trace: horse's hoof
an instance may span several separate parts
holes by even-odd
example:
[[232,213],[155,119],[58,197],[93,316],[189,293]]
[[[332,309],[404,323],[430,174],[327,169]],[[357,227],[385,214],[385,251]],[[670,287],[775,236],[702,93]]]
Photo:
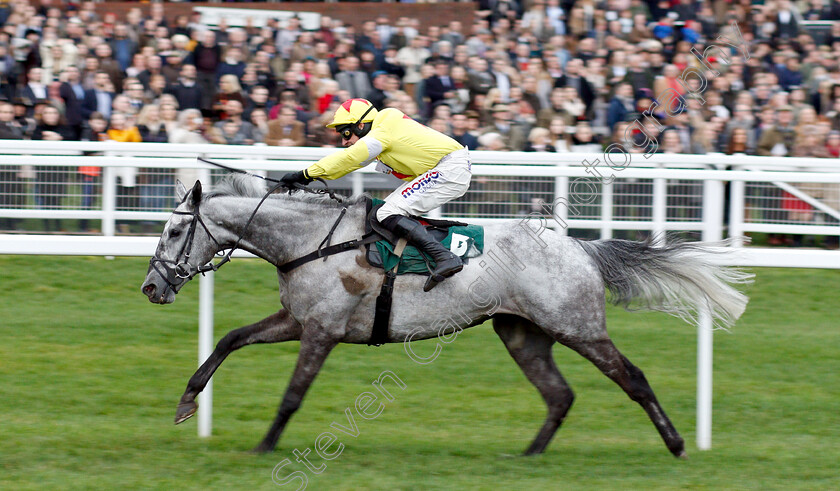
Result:
[[273,446],[271,446],[263,442],[262,442],[252,450],[252,453],[259,454],[264,454],[272,452],[274,450]]
[[174,422],[176,425],[179,424],[193,416],[196,412],[198,407],[197,403],[193,401],[185,403],[179,403],[176,410],[176,414]]
[[684,450],[679,453],[680,454],[674,455],[678,458],[684,460],[688,460],[688,456],[686,452]]

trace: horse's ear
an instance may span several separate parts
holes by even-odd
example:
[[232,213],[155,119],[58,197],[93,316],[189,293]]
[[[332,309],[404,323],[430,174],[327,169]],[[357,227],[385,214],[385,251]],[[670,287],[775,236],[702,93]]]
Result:
[[192,190],[191,195],[191,202],[194,207],[200,203],[202,196],[202,187],[200,181],[197,180]]
[[187,190],[184,185],[180,180],[176,180],[176,195],[177,199],[179,202],[183,202],[185,197],[187,193]]

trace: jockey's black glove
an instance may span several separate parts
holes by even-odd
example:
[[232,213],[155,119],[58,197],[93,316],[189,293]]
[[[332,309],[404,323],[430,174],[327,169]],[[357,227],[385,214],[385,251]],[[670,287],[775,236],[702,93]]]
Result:
[[293,187],[297,183],[304,185],[308,184],[313,180],[305,175],[304,171],[299,171],[295,172],[290,172],[286,174],[281,178],[281,182],[285,184],[289,187]]

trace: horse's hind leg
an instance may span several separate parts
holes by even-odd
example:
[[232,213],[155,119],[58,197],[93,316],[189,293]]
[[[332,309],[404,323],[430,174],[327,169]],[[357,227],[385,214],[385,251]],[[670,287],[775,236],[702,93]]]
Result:
[[498,315],[493,320],[494,329],[504,343],[508,351],[525,375],[538,390],[547,404],[548,412],[545,422],[532,443],[524,454],[529,455],[542,453],[563,421],[574,399],[574,394],[558,370],[552,358],[551,349],[555,341],[533,323],[519,317],[507,315]]
[[273,343],[299,339],[301,327],[287,311],[282,310],[256,323],[233,330],[221,339],[217,344],[213,352],[189,380],[187,387],[179,402],[176,412],[175,424],[179,424],[193,415],[197,409],[195,398],[205,387],[214,373],[229,354],[247,345],[262,343]]
[[675,428],[661,407],[643,372],[622,355],[609,338],[595,340],[560,340],[564,344],[575,350],[594,364],[607,376],[619,385],[628,395],[632,400],[640,404],[656,427],[668,448],[675,456],[683,458],[686,456],[684,449],[684,441]]

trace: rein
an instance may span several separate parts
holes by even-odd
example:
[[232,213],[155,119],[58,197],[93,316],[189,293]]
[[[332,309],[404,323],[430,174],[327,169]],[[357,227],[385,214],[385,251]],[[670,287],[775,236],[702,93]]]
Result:
[[[276,183],[262,197],[250,215],[236,241],[222,256],[221,260],[215,263],[211,261],[201,266],[194,266],[189,263],[198,224],[217,247],[218,253],[222,253],[225,248],[210,231],[200,213],[201,193],[201,182],[196,182],[191,192],[187,193],[173,211],[173,215],[188,215],[192,217],[183,245],[173,261],[155,256],[150,259],[150,268],[154,269],[167,285],[164,294],[169,290],[177,294],[183,285],[197,275],[216,271],[231,260],[232,255],[239,247],[259,210],[269,196],[282,187],[287,187],[290,194],[295,188],[316,194],[326,194],[343,204],[343,200],[335,196],[327,187],[325,191],[311,190],[299,184],[291,186],[281,181],[270,179]],[[332,245],[330,244],[334,233],[346,215],[348,207],[345,205],[316,250],[306,255],[277,266],[278,272],[285,274],[302,265],[321,258],[325,261],[328,256],[355,249],[382,239],[384,235],[374,229],[359,238]],[[391,306],[391,300],[396,271],[387,271],[380,294],[377,298],[373,329],[368,345],[378,346],[388,341],[388,329]],[[184,204],[190,196],[193,201],[192,211],[179,211],[177,208]],[[398,242],[399,258],[406,241],[402,240]],[[170,232],[170,238],[179,236]],[[244,171],[239,172],[252,175]]]
[[230,261],[232,255],[239,246],[258,211],[267,198],[284,184],[278,183],[266,192],[251,214],[242,232],[234,244],[222,258],[219,262],[215,263],[210,262],[202,266],[196,267],[188,263],[195,235],[196,224],[201,224],[207,234],[219,248],[223,250],[223,246],[215,238],[209,230],[200,214],[200,204],[196,204],[193,211],[188,212],[173,210],[174,215],[190,215],[194,218],[190,225],[185,243],[177,257],[183,256],[183,261],[161,259],[155,256],[150,259],[150,264],[164,279],[170,288],[177,293],[183,284],[199,274],[218,270],[221,266]]
[[[374,233],[366,234],[361,238],[333,245],[329,245],[334,232],[346,213],[347,207],[345,206],[325,238],[319,245],[317,249],[311,253],[278,266],[278,268],[282,273],[286,273],[302,265],[322,257],[326,262],[326,257],[332,255],[360,247],[364,245],[379,240],[381,237]],[[267,197],[276,189],[282,186],[287,186],[290,195],[294,189],[313,194],[325,194],[342,205],[345,200],[331,190],[323,179],[319,178],[312,179],[320,182],[324,185],[324,189],[313,189],[298,183],[290,186],[279,180],[255,174],[200,157],[197,157],[199,161],[236,173],[242,174],[272,182],[276,184],[262,199],[252,214],[245,228],[246,231],[257,211]],[[203,273],[210,270],[215,271],[223,264],[230,260],[230,255],[237,247],[241,239],[241,235],[234,248],[217,264],[203,267],[208,269],[197,272]],[[198,273],[194,273],[190,279]]]
[[[333,192],[322,179],[315,178],[324,184],[325,189],[312,189],[297,183],[290,186],[282,181],[249,173],[243,170],[230,167],[198,157],[199,160],[233,172],[240,173],[275,183],[263,196],[249,217],[242,231],[233,246],[225,253],[220,261],[216,263],[210,262],[202,266],[196,267],[188,263],[192,249],[197,224],[201,225],[205,232],[220,250],[224,250],[222,244],[215,238],[206,225],[200,214],[200,204],[196,203],[192,212],[177,211],[177,207],[184,203],[190,194],[186,195],[173,212],[176,215],[191,215],[193,220],[188,231],[186,240],[175,260],[169,260],[153,256],[150,260],[150,265],[164,280],[169,288],[177,293],[183,285],[197,275],[216,271],[223,265],[231,260],[231,256],[239,247],[247,231],[250,227],[258,211],[268,197],[282,187],[286,187],[290,194],[296,190],[314,194],[326,194],[332,199],[340,203],[345,201]],[[324,243],[328,245],[334,231],[346,212],[346,206],[325,239],[319,246],[319,251],[331,251],[334,246],[329,246],[323,249]],[[183,257],[180,261],[176,259]]]
[[242,174],[278,184],[287,187],[290,194],[294,190],[300,190],[312,194],[325,194],[339,203],[345,202],[341,197],[331,190],[323,179],[319,178],[312,178],[312,180],[320,182],[324,185],[324,189],[313,189],[298,183],[294,183],[291,187],[279,180],[251,173],[244,170],[232,167],[213,161],[197,156],[197,160],[232,172]]

